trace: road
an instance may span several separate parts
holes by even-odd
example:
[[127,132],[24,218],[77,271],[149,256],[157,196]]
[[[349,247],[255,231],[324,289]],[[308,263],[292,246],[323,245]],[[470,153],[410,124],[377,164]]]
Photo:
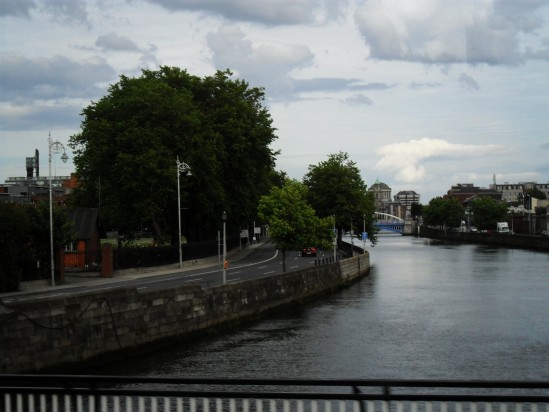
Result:
[[[0,294],[0,300],[5,304],[27,301],[35,301],[55,297],[72,296],[85,293],[109,290],[116,288],[133,288],[142,293],[190,284],[199,284],[203,287],[213,287],[222,283],[222,272],[216,263],[211,264],[181,269],[160,270],[152,272],[120,276],[116,275],[112,278],[106,279],[95,277],[75,283],[53,287],[48,287],[20,292],[4,294]],[[271,242],[266,242],[261,244],[253,246],[240,256],[236,255],[226,272],[226,283],[231,283],[275,275],[282,273],[282,260],[280,254]],[[301,257],[298,251],[287,251],[286,256],[286,272],[293,271],[314,266],[315,260],[331,256],[332,252],[320,253],[316,259],[312,257]]]

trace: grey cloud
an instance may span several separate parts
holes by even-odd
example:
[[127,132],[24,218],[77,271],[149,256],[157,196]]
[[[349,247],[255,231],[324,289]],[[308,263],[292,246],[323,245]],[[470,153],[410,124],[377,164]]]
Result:
[[363,94],[356,94],[343,100],[346,103],[350,105],[364,105],[368,106],[373,104],[373,101],[365,95]]
[[436,82],[438,83],[423,83],[413,82],[409,84],[409,88],[418,90],[421,89],[432,89],[441,88],[443,84]]
[[410,7],[406,10],[385,8],[381,2],[367,2],[358,7],[355,13],[355,22],[366,43],[369,47],[371,57],[376,59],[409,61],[433,64],[472,63],[472,64],[485,63],[493,65],[516,65],[533,56],[542,59],[547,48],[542,45],[525,53],[524,46],[525,36],[536,37],[536,31],[542,28],[544,24],[540,11],[547,2],[543,0],[534,0],[523,2],[504,0],[495,0],[493,7],[478,5],[473,6],[474,2],[432,3],[418,3],[414,10]]
[[312,79],[296,79],[294,82],[294,88],[296,93],[323,91],[337,91],[352,90],[356,91],[361,90],[385,90],[394,87],[394,85],[376,82],[372,83],[362,84],[360,80],[356,79],[332,78],[314,78]]
[[338,17],[339,4],[345,4],[346,0],[342,1],[328,0],[272,0],[265,2],[254,0],[234,0],[230,1],[222,0],[146,0],[152,3],[157,4],[169,10],[189,10],[210,12],[221,15],[230,20],[255,22],[270,25],[289,25],[305,23],[314,21],[317,12],[323,12],[327,18]]
[[55,1],[44,1],[43,6],[46,11],[50,15],[53,20],[63,24],[83,24],[88,27],[92,26],[88,20],[88,15],[86,7],[87,6],[85,0],[57,0]]
[[0,99],[5,101],[10,100],[20,103],[28,99],[34,100],[39,99],[45,100],[66,97],[82,97],[95,96],[103,91],[96,87],[96,83],[109,81],[115,78],[116,73],[104,60],[97,58],[79,62],[73,61],[61,56],[56,56],[46,59],[30,59],[18,54],[12,54],[1,55],[2,64],[0,68]]
[[114,32],[98,37],[95,43],[96,46],[101,48],[105,50],[124,51],[139,51],[138,46],[129,38],[125,36],[121,36]]
[[66,104],[52,106],[39,104],[37,105],[31,105],[22,107],[23,110],[18,110],[9,112],[4,108],[0,108],[0,121],[2,125],[2,130],[6,131],[29,130],[35,130],[74,129],[78,127],[81,121],[80,114],[82,110],[82,105]]
[[462,73],[459,78],[459,82],[462,87],[468,90],[479,90],[480,88],[477,82],[470,76],[464,73]]
[[0,16],[10,16],[24,18],[30,18],[30,10],[36,7],[35,1],[31,0],[0,0]]
[[11,16],[23,18],[31,18],[31,10],[35,9],[46,14],[53,20],[59,23],[66,24],[84,24],[90,28],[90,23],[88,19],[86,0],[37,0],[0,0],[0,16]]

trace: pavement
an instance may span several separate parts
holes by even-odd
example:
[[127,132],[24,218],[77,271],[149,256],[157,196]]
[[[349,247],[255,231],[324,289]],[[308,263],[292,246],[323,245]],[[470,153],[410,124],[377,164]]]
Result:
[[[217,266],[221,269],[221,259],[216,255],[207,258],[183,261],[182,268],[179,267],[179,263],[164,266],[148,267],[130,269],[118,270],[114,272],[112,277],[101,277],[99,272],[79,272],[65,271],[65,283],[52,286],[48,280],[44,280],[28,282],[21,282],[19,291],[15,292],[0,293],[0,298],[56,290],[67,289],[76,286],[88,285],[93,286],[144,278],[196,270]],[[241,249],[237,248],[227,252],[227,259],[231,262],[236,262],[245,258],[256,249],[271,243],[268,239]]]

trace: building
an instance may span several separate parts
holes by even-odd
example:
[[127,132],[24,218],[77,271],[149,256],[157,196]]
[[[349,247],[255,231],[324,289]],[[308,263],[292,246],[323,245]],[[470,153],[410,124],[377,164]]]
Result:
[[[8,177],[4,184],[0,185],[0,201],[15,203],[36,203],[42,200],[49,200],[49,195],[50,183],[49,176],[40,176],[39,169],[39,153],[36,149],[34,157],[27,157],[25,162],[26,168],[26,176],[22,177]],[[62,205],[67,197],[77,185],[77,180],[74,174],[71,176],[51,176],[52,198],[52,203]]]
[[502,195],[502,200],[506,201],[507,203],[522,202],[525,197],[525,195],[535,189],[536,189],[545,194],[546,198],[549,199],[549,183],[539,184],[535,182],[530,182],[510,183],[506,182],[502,184],[494,184],[490,186]]
[[375,211],[382,213],[390,213],[391,195],[391,188],[386,184],[376,179],[376,181],[367,191],[374,193]]
[[479,197],[490,197],[501,202],[502,198],[502,194],[491,188],[490,189],[482,188],[475,186],[471,183],[460,183],[450,188],[447,193],[447,198],[452,198],[458,200],[461,204],[465,205],[470,202]]
[[397,207],[394,207],[394,211],[399,213],[392,213],[395,215],[402,218],[409,218],[411,215],[411,205],[414,203],[420,204],[420,195],[411,189],[406,191],[401,191],[394,196],[394,203]]

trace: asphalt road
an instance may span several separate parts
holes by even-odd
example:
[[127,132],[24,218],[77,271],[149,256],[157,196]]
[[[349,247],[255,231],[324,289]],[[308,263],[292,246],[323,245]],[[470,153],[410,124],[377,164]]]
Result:
[[[5,294],[0,294],[0,300],[5,304],[26,301],[34,301],[62,296],[71,296],[85,293],[101,291],[124,287],[136,288],[140,292],[145,292],[170,288],[188,284],[197,283],[204,287],[212,287],[221,284],[223,279],[222,271],[217,263],[211,263],[207,265],[199,265],[181,269],[165,269],[143,273],[136,273],[129,275],[116,275],[112,278],[104,279],[98,277],[88,278],[72,283],[53,287],[49,286],[25,291]],[[274,275],[283,273],[281,252],[277,251],[271,241],[254,246],[235,256],[226,272],[226,283],[232,283]],[[298,251],[286,251],[286,271],[288,272],[315,266],[315,260],[331,256],[331,252],[319,253],[317,257],[301,257]]]

